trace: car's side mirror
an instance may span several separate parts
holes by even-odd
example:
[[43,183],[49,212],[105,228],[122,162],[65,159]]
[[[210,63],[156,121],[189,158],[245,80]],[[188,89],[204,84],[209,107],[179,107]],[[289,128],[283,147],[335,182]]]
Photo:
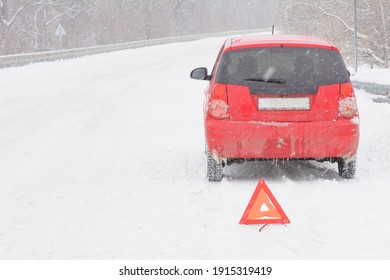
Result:
[[192,79],[201,80],[210,80],[210,76],[208,76],[208,73],[207,68],[203,67],[202,67],[194,69],[191,73],[190,76]]

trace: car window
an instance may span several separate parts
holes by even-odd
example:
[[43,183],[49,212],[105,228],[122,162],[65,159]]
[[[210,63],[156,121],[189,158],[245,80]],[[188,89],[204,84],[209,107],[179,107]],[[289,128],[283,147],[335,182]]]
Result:
[[225,42],[220,49],[218,54],[214,65],[211,73],[211,76],[213,76],[215,72],[217,62],[218,62],[223,52],[224,48],[226,42]]
[[343,60],[339,52],[331,50],[311,48],[285,47],[271,47],[267,48],[251,48],[240,50],[235,50],[226,52],[221,59],[216,78],[216,81],[220,83],[233,84],[248,86],[260,85],[263,86],[274,85],[284,86],[311,87],[316,88],[321,85],[341,83],[349,81],[349,76]]

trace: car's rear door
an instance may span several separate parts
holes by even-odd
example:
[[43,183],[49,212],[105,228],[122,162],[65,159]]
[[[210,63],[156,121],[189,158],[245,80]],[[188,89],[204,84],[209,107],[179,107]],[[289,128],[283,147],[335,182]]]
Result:
[[349,80],[345,66],[339,53],[334,50],[310,48],[286,47],[271,47],[269,48],[250,48],[225,53],[218,70],[217,82],[227,84],[228,102],[231,120],[244,121],[282,122],[327,121],[337,119],[340,84]]

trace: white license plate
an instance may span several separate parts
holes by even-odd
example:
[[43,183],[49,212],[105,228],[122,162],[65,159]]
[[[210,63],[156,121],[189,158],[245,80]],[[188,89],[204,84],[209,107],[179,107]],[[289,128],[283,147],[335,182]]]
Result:
[[258,101],[258,109],[261,110],[310,110],[310,99],[306,97],[302,98],[259,98]]

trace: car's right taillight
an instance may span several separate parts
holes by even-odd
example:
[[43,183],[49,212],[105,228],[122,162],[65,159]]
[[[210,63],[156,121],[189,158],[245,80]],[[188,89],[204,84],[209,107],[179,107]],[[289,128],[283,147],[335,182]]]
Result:
[[346,118],[352,118],[358,115],[358,111],[356,99],[354,94],[354,90],[352,84],[350,82],[346,83],[340,84],[339,108],[339,117]]
[[227,88],[226,84],[215,84],[212,89],[210,97],[210,101],[208,105],[208,111],[207,111],[209,115],[217,119],[222,119],[229,118],[229,108],[227,104]]

